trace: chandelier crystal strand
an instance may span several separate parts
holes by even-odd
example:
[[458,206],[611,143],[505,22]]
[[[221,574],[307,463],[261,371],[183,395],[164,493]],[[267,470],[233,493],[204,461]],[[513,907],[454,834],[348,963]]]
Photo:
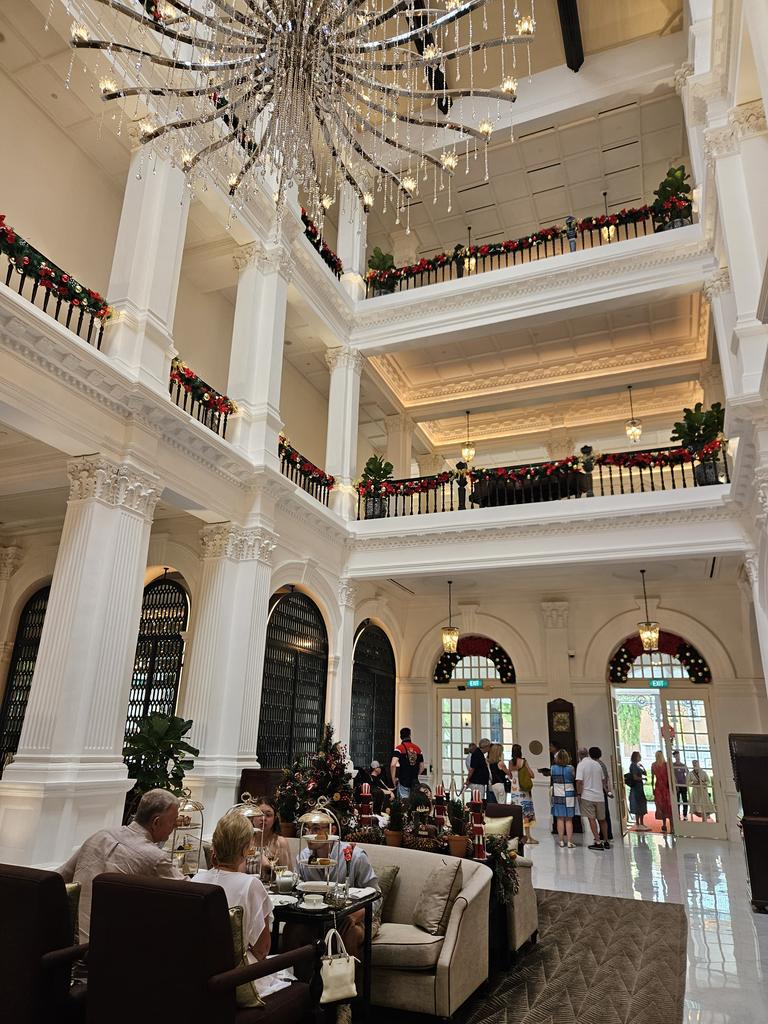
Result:
[[[477,100],[515,101],[516,93],[504,87],[504,49],[524,42],[529,50],[536,16],[515,20],[515,35],[507,36],[506,9],[502,3],[502,37],[487,39],[487,0],[444,0],[444,6],[415,7],[414,0],[383,0],[369,9],[367,0],[93,0],[110,11],[98,25],[105,38],[92,38],[84,25],[73,25],[72,47],[106,52],[111,87],[100,89],[104,101],[134,99],[130,112],[141,123],[140,140],[179,165],[191,179],[205,172],[229,189],[233,207],[242,208],[267,175],[281,211],[290,186],[301,188],[318,220],[337,201],[339,189],[346,181],[364,203],[364,195],[382,192],[398,210],[407,208],[428,172],[450,176],[454,169],[432,159],[427,150],[464,141],[487,145],[490,134],[477,131],[477,121],[489,118]],[[489,49],[501,48],[502,80],[491,88],[476,88],[473,55],[481,50],[485,68]],[[468,98],[472,123],[466,123],[462,102],[459,117],[450,117],[451,105]],[[484,35],[479,42],[470,17],[482,7]],[[469,60],[469,88],[459,87],[461,62]],[[417,180],[415,190],[404,187],[405,177]],[[461,25],[466,25],[468,43],[462,43]]]

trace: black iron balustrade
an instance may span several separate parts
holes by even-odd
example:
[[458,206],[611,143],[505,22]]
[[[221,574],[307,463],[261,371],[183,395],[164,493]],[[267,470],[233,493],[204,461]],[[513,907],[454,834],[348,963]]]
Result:
[[587,445],[579,455],[565,460],[477,470],[450,471],[433,476],[387,481],[378,492],[358,493],[357,519],[392,518],[479,508],[490,508],[584,498],[689,489],[720,482],[731,483],[727,457],[702,459],[680,447],[652,448],[629,452],[596,454]]
[[524,238],[501,243],[458,248],[453,252],[425,258],[409,267],[397,269],[407,272],[401,276],[394,275],[385,282],[366,277],[366,298],[412,289],[536,261],[569,252],[587,250],[644,236],[653,232],[653,219],[650,210],[635,219],[617,223],[601,223],[600,218],[590,218],[570,234],[565,227],[544,229]]
[[324,505],[328,506],[330,492],[334,485],[334,478],[326,473],[298,452],[291,444],[281,437],[278,446],[278,454],[282,473],[289,479],[314,498]]
[[0,254],[7,260],[7,268],[3,278],[5,285],[60,323],[90,345],[100,349],[103,338],[105,322],[109,315],[109,307],[98,293],[81,285],[3,222],[4,218],[0,216]]
[[220,437],[225,438],[229,415],[237,409],[234,402],[211,387],[180,360],[174,359],[171,366],[169,392],[176,405]]

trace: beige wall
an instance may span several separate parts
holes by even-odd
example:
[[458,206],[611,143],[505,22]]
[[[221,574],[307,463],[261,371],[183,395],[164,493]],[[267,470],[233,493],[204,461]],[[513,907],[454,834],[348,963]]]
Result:
[[0,71],[0,134],[2,154],[0,161],[0,212],[6,214],[6,221],[29,242],[86,286],[106,294],[122,203],[124,181],[112,180],[78,148],[76,144],[18,88],[8,76]]
[[227,394],[228,374],[234,312],[234,304],[221,292],[200,292],[197,287],[185,274],[183,261],[173,328],[174,343],[181,359],[186,363],[213,388]]
[[292,445],[308,459],[320,467],[324,469],[326,442],[328,406],[327,400],[288,362],[284,360],[283,367],[280,410],[285,432]]

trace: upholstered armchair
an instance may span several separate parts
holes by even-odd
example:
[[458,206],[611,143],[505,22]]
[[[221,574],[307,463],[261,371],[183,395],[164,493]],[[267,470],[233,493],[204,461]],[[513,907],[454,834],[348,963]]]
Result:
[[0,865],[0,905],[2,917],[0,932],[0,1015],[11,1024],[71,1024],[84,1020],[85,1002],[85,986],[70,986],[72,964],[87,952],[88,946],[73,945],[76,930],[64,881],[58,873],[11,865]]
[[87,1024],[133,1024],[148,1012],[154,1022],[177,1021],[194,1024],[310,1024],[315,1015],[315,1003],[308,983],[299,981],[265,999],[263,1008],[237,1008],[235,1000],[235,986],[292,966],[299,977],[312,976],[318,955],[316,946],[305,946],[258,964],[235,968],[235,956],[226,896],[220,886],[105,873],[94,878],[91,916]]

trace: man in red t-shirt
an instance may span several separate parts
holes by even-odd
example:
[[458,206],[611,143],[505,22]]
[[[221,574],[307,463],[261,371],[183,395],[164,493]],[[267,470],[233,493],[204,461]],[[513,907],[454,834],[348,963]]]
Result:
[[419,776],[426,773],[426,767],[421,749],[411,741],[411,730],[403,727],[400,731],[401,742],[394,750],[390,766],[391,774],[397,797],[401,799],[408,799],[411,794],[411,790],[418,780]]

